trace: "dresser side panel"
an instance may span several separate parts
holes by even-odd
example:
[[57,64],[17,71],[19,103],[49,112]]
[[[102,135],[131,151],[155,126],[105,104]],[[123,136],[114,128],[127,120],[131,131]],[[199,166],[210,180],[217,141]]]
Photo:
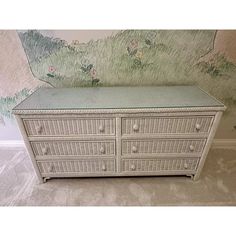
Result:
[[40,172],[36,161],[34,155],[32,148],[28,139],[24,125],[22,119],[19,115],[15,115],[16,120],[18,124],[20,131],[22,135],[23,139],[24,140],[27,151],[30,157],[36,174],[40,183],[43,183],[43,179]]
[[194,180],[198,180],[204,165],[207,155],[209,151],[214,137],[220,121],[223,113],[223,112],[218,111],[216,115],[212,126],[210,132],[204,149],[198,166],[197,171],[194,177]]

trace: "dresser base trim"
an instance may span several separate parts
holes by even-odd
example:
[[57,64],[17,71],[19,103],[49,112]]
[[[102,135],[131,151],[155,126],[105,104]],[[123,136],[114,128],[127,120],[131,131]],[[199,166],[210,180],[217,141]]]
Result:
[[100,174],[94,173],[83,173],[85,174],[73,172],[69,173],[58,173],[42,174],[43,178],[71,178],[76,177],[80,178],[99,177],[134,177],[138,176],[142,177],[149,176],[155,177],[156,176],[189,176],[187,177],[195,176],[193,175],[197,172],[193,171],[161,171],[157,172],[151,172],[133,173],[127,172],[115,173],[113,172]]

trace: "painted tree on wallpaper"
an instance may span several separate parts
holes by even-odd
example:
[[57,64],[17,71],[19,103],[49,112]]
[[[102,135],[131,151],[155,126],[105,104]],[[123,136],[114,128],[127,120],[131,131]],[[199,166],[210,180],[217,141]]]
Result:
[[[38,86],[42,86],[44,83],[40,81],[33,76],[24,50],[18,35],[16,31],[0,30],[0,93],[0,114],[4,115],[4,117],[11,117],[11,109],[16,103],[20,101],[27,96]],[[0,124],[5,124],[2,121]],[[3,117],[0,119],[3,120]]]
[[94,41],[92,39],[88,42],[84,43],[76,39],[71,42],[62,39],[49,36],[40,31],[32,30],[26,31],[17,31],[18,35],[26,56],[33,76],[34,86],[19,89],[15,95],[0,98],[1,107],[0,112],[5,115],[10,115],[10,109],[17,102],[25,97],[39,86],[62,87],[94,86],[159,85],[179,85],[196,84],[228,104],[232,104],[236,103],[236,83],[235,79],[236,67],[233,60],[229,60],[226,54],[220,50],[216,51],[214,46],[217,36],[217,31],[188,30],[184,31],[160,30],[145,31],[133,30],[120,31],[115,35]]

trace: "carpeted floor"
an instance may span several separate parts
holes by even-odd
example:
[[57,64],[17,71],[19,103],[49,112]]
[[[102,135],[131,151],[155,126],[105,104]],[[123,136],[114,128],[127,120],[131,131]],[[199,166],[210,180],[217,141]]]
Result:
[[44,184],[37,184],[37,180],[32,166],[29,157],[24,149],[12,150],[0,149],[0,205],[3,206],[144,206],[167,205],[236,205],[236,150],[230,149],[212,149],[209,154],[201,176],[199,181],[193,182],[190,178],[184,177],[161,177],[97,178],[53,179]]

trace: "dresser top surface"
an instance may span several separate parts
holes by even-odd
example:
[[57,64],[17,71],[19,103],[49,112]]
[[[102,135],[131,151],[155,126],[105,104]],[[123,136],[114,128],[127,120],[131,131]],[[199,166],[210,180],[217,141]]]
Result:
[[52,110],[56,109],[60,110],[69,109],[67,110],[76,109],[114,109],[137,108],[168,108],[191,107],[223,107],[223,104],[196,86],[155,86],[151,87],[101,87],[79,88],[41,88],[36,91],[14,108],[13,110]]

